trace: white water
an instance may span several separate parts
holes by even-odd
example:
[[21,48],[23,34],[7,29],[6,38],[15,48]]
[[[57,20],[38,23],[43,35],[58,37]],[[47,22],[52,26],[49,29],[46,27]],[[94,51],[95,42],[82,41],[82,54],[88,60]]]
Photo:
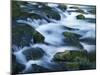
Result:
[[[65,43],[63,42],[64,36],[61,34],[65,31],[68,31],[63,28],[65,27],[63,26],[72,28],[76,29],[80,29],[75,31],[70,31],[77,34],[79,34],[83,37],[80,37],[80,39],[88,38],[88,37],[96,39],[95,38],[95,23],[90,23],[83,20],[77,20],[75,16],[79,14],[81,13],[78,13],[74,12],[68,13],[67,10],[63,12],[59,9],[55,9],[60,13],[61,17],[61,19],[62,20],[58,21],[52,19],[50,20],[54,22],[49,23],[45,20],[44,19],[42,20],[33,20],[29,18],[26,19],[28,20],[17,20],[18,23],[24,23],[29,25],[34,28],[39,32],[45,37],[45,40],[44,41],[49,44],[51,45],[41,44],[32,44],[28,47],[25,47],[21,49],[14,46],[14,50],[15,49],[17,50],[13,53],[16,55],[17,59],[19,62],[20,63],[25,65],[27,67],[22,71],[24,72],[31,68],[31,64],[36,64],[50,69],[52,68],[51,65],[56,63],[51,62],[52,59],[54,55],[58,52],[62,52],[66,50],[78,50],[79,48],[71,46],[61,46]],[[31,60],[27,62],[25,56],[21,53],[24,51],[30,48],[36,48],[34,47],[38,47],[44,50],[46,54],[40,59],[38,60]],[[95,45],[89,45],[81,42],[82,46],[83,44],[84,49],[88,50],[86,51],[91,51],[92,48],[95,48]],[[95,18],[95,15],[89,14],[85,14],[84,13],[85,17],[90,18]],[[49,6],[53,7],[57,5],[50,5]],[[67,8],[69,9],[68,10],[75,10],[73,9]],[[69,6],[70,8],[70,5]]]

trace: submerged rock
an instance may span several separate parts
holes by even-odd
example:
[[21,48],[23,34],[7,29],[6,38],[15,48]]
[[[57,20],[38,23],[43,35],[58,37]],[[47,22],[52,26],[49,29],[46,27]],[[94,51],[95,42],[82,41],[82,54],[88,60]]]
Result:
[[44,36],[37,31],[35,30],[33,33],[34,43],[43,43],[44,41]]
[[25,68],[26,67],[22,64],[18,63],[18,61],[16,59],[15,55],[12,55],[12,62],[11,71],[13,75],[16,74],[22,73],[22,72]]
[[[25,46],[29,46],[31,42],[32,43],[40,43],[44,41],[44,38],[41,34],[31,27],[27,25],[16,25],[16,26],[12,28],[12,37],[13,41],[12,39],[12,44],[14,44],[21,47]],[[30,41],[33,39],[35,41]]]
[[78,38],[80,37],[74,33],[68,32],[64,32],[63,34],[65,37],[64,42],[68,43],[66,44],[68,45],[75,46],[81,48],[83,48],[81,44],[80,43]]
[[85,19],[85,16],[82,14],[80,14],[75,17],[78,19]]
[[43,57],[45,52],[40,48],[33,48],[23,51],[23,53],[25,56],[27,60],[37,60]]

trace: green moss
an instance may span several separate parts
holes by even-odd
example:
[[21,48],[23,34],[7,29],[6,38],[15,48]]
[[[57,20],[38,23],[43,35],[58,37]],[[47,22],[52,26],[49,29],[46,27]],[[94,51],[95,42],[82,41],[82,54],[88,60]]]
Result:
[[52,60],[57,61],[72,61],[70,62],[75,61],[76,61],[76,58],[79,58],[77,57],[82,58],[87,58],[87,51],[83,50],[75,50],[73,51],[67,50],[63,52],[59,52],[54,55],[54,59]]
[[74,62],[68,62],[64,65],[66,66],[68,70],[79,70],[80,65],[78,64],[80,63]]
[[31,43],[31,39],[34,39],[34,43],[40,43],[44,41],[44,38],[41,34],[31,27],[27,25],[16,25],[16,26],[12,28],[12,39],[13,37],[12,43],[18,46],[22,46],[21,47],[29,45]]
[[[68,51],[60,52],[59,52],[55,54],[53,60],[55,61],[53,62],[59,63],[63,63],[61,64],[65,65],[66,69],[69,70],[80,70],[91,69],[95,69],[96,68],[96,64],[94,60],[93,62],[89,59],[88,55],[89,55],[87,51],[85,50],[72,50],[74,51],[66,50]],[[92,59],[92,58],[91,57],[91,59]]]
[[85,16],[82,14],[80,14],[75,17],[78,19],[85,19]]
[[37,43],[44,42],[44,38],[39,32],[35,31],[33,32],[34,42]]
[[52,60],[57,61],[68,61],[72,60],[72,57],[70,57],[70,51],[66,51],[64,52],[59,52],[54,55],[54,59]]
[[83,48],[79,41],[78,37],[73,33],[69,32],[64,32],[63,35],[65,36],[65,40],[64,41],[73,46],[74,46],[78,47]]

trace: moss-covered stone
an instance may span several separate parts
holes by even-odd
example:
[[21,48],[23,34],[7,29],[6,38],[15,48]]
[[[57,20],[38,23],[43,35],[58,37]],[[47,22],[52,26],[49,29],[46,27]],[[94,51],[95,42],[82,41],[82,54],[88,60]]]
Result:
[[62,10],[62,11],[66,11],[67,7],[65,4],[59,4],[58,8]]
[[44,42],[44,38],[39,32],[35,31],[33,33],[34,38],[33,36],[34,40],[35,43],[40,43]]
[[40,48],[33,48],[23,51],[23,53],[25,56],[28,62],[29,59],[30,60],[37,60],[43,57],[45,52]]
[[53,60],[56,61],[69,61],[67,62],[71,61],[69,62],[76,61],[77,56],[78,57],[83,58],[87,58],[87,51],[83,50],[75,50],[73,51],[67,50],[63,52],[59,52],[55,54]]
[[85,16],[82,14],[80,14],[75,17],[78,19],[85,19]]
[[33,42],[31,40],[33,39],[34,40],[33,43],[40,43],[44,41],[44,38],[41,34],[31,27],[27,25],[16,25],[16,26],[12,28],[12,37],[13,41],[12,39],[12,44],[14,44],[21,47],[31,45],[29,44]]
[[[96,67],[96,63],[95,62],[97,61],[93,60],[95,61],[91,61],[92,57],[91,59],[88,57],[89,53],[85,50],[78,50],[80,51],[76,50],[72,51],[68,50],[67,51],[61,52],[56,53],[54,56],[53,61],[57,63],[63,63],[61,64],[65,66],[67,70],[80,70],[91,69],[95,69]],[[90,57],[91,57],[91,56],[90,55]]]
[[66,68],[69,70],[79,70],[80,65],[78,64],[80,63],[74,62],[68,62],[66,63],[65,64]]
[[78,37],[80,37],[75,34],[70,32],[64,32],[63,34],[65,37],[64,41],[69,45],[75,46],[81,48],[83,48],[79,41]]

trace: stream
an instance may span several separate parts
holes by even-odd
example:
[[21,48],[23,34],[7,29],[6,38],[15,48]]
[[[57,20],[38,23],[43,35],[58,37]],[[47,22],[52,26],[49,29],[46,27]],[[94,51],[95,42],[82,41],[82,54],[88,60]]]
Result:
[[[92,52],[90,51],[95,50],[96,45],[95,41],[96,37],[95,30],[95,18],[96,20],[95,14],[90,13],[89,14],[88,9],[92,9],[91,8],[90,6],[84,6],[86,5],[81,6],[75,5],[79,8],[84,11],[83,15],[84,15],[86,19],[81,20],[76,18],[77,15],[81,13],[79,12],[75,12],[76,8],[70,8],[76,6],[74,5],[67,4],[66,6],[68,8],[64,11],[56,7],[60,4],[58,4],[48,3],[48,6],[52,8],[53,8],[53,10],[59,13],[61,18],[60,20],[56,20],[52,18],[49,18],[45,17],[46,19],[32,19],[30,17],[26,18],[26,20],[21,19],[17,19],[16,21],[17,23],[26,24],[30,26],[37,31],[43,35],[45,39],[44,38],[44,43],[34,43],[34,39],[32,39],[32,42],[29,46],[19,47],[15,45],[12,46],[12,47],[14,50],[13,54],[16,56],[17,61],[21,64],[25,65],[25,67],[22,71],[22,73],[25,73],[32,69],[32,64],[36,64],[51,70],[60,70],[59,67],[61,67],[54,62],[52,62],[53,56],[58,52],[64,52],[66,50],[78,50],[81,48],[71,45],[67,45],[67,42],[64,41],[64,37],[65,38],[62,33],[68,31],[66,32],[71,32],[81,36],[79,38],[80,40],[80,44],[84,47],[82,48],[88,51],[88,52]],[[43,57],[39,59],[35,60],[31,60],[27,61],[25,55],[24,56],[23,52],[29,50],[31,48],[37,48],[37,47],[42,49],[45,53]],[[31,5],[27,6],[27,9],[29,8],[29,10],[25,10],[23,11],[31,12],[31,13],[35,11],[30,11],[31,9]],[[87,42],[85,39],[89,39],[91,40]],[[30,4],[31,4],[35,5],[34,1],[33,3],[30,2]],[[26,6],[21,5],[21,8],[23,8]],[[50,22],[47,21],[46,18],[47,20],[48,18]],[[39,6],[40,8],[42,7],[40,6]],[[41,14],[38,12],[37,12],[37,13]],[[71,29],[68,29],[69,28]]]

